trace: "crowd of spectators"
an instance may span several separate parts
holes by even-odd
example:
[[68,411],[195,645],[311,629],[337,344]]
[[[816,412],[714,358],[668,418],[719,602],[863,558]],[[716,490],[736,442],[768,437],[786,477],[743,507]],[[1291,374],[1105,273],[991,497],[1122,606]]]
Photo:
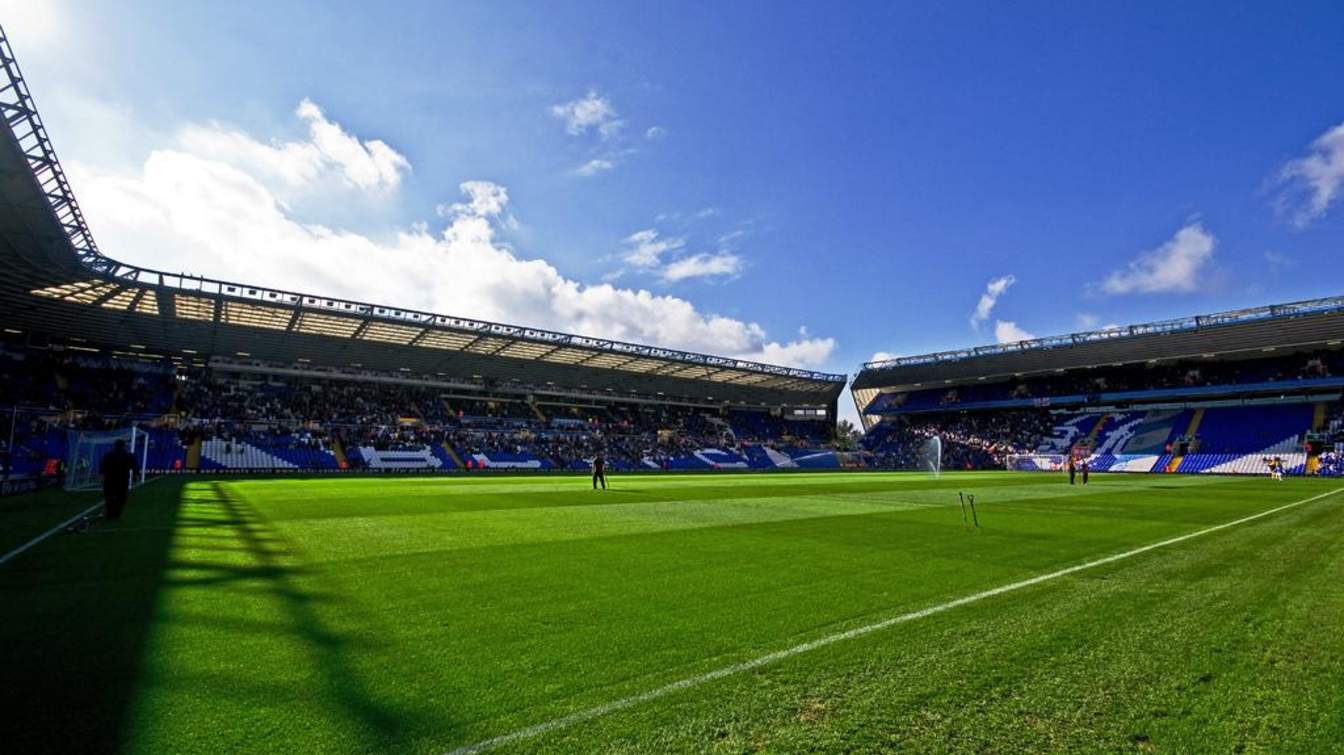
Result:
[[0,344],[0,406],[50,410],[53,414],[71,411],[100,415],[145,415],[160,414],[171,410],[176,392],[176,383],[171,365],[137,359],[80,352],[18,349]]
[[[14,423],[14,448],[0,432],[0,457],[35,460],[51,453],[51,437],[70,429],[100,430],[159,423],[176,428],[184,448],[199,439],[290,449],[328,451],[337,443],[384,451],[417,450],[440,445],[466,456],[530,455],[563,468],[580,467],[600,453],[616,467],[660,465],[703,448],[740,449],[749,444],[810,448],[826,442],[825,421],[796,420],[777,413],[649,403],[588,401],[568,403],[552,396],[539,403],[525,393],[475,396],[407,382],[288,378],[233,374],[217,376],[204,369],[185,371],[148,360],[68,352],[26,351],[0,346],[0,405],[23,407],[9,417]],[[867,463],[883,468],[924,468],[929,463],[930,439],[939,438],[942,469],[1001,469],[1011,454],[1031,453],[1051,431],[1051,417],[1045,408],[989,412],[937,411],[891,417],[863,437]],[[1083,389],[1112,390],[1159,376],[1187,384],[1243,380],[1253,373],[1260,379],[1306,379],[1344,373],[1335,353],[1249,361],[1239,367],[1174,365],[1163,368],[1109,371],[1105,377],[1088,377]],[[1328,449],[1344,446],[1344,407],[1336,404],[1327,418]],[[1344,473],[1344,462],[1336,450],[1321,454],[1322,473]],[[1028,382],[1013,390],[1019,395],[1045,384]],[[1080,385],[1057,383],[1059,390],[1077,390]]]
[[1344,375],[1344,353],[1336,350],[1243,360],[1187,360],[1138,365],[1112,366],[1095,370],[1077,370],[999,383],[964,385],[946,389],[926,389],[903,394],[890,394],[885,400],[897,406],[939,409],[980,402],[1079,396],[1089,397],[1104,393],[1218,386],[1317,379]]
[[0,343],[0,470],[38,470],[64,447],[65,433],[70,430],[110,430],[172,411],[176,394],[176,381],[171,366],[151,361],[78,351],[29,350]]
[[950,412],[909,415],[888,419],[869,432],[864,441],[877,467],[897,469],[926,469],[931,460],[930,441],[936,437],[941,447],[940,467],[946,469],[1002,469],[1010,455],[1032,452],[1051,429],[1050,412],[1042,410],[988,412]]
[[1344,401],[1331,406],[1326,415],[1321,436],[1318,440],[1326,450],[1320,455],[1320,462],[1318,474],[1325,476],[1344,476]]
[[655,464],[708,447],[733,448],[745,443],[768,443],[779,446],[816,444],[819,423],[791,422],[765,412],[726,411],[704,407],[620,402],[566,404],[551,397],[541,404],[522,394],[475,397],[434,387],[385,381],[356,381],[231,374],[218,376],[197,368],[180,381],[175,418],[183,444],[212,439],[282,448],[327,449],[335,442],[382,451],[416,450],[442,444],[464,456],[514,454],[545,458],[558,467],[580,466],[600,453],[617,466],[642,466],[647,459]]

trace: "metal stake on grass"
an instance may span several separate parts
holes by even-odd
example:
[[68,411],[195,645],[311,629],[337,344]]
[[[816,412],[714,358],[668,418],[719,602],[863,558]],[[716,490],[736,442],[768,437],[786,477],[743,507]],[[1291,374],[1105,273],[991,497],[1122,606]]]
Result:
[[972,493],[968,498],[971,510],[972,515],[972,519],[975,527],[978,528],[978,518],[976,514],[975,504],[974,503],[975,499]]
[[964,492],[959,491],[959,496],[961,508],[962,518],[963,516],[963,523],[967,523],[966,509],[966,505],[965,496]]

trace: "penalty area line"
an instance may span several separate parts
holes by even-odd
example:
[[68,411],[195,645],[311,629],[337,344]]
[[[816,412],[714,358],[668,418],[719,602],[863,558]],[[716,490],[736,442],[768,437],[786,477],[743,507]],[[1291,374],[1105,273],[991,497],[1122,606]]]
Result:
[[582,710],[449,751],[447,755],[472,755],[588,721],[684,690],[765,666],[830,645],[858,638],[901,624],[917,620],[990,598],[1050,581],[1079,572],[1119,561],[1253,521],[1333,495],[1344,489],[1338,488],[1327,492],[1279,506],[1234,520],[994,588],[841,632],[828,635],[781,650],[680,680],[640,693]]

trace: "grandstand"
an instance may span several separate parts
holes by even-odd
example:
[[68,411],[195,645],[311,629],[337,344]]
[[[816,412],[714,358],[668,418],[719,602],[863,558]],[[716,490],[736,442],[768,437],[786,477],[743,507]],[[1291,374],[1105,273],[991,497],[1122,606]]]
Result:
[[852,396],[865,424],[869,449],[897,466],[915,438],[939,432],[974,458],[958,459],[973,468],[1058,469],[1070,454],[1096,471],[1227,474],[1268,474],[1266,458],[1282,458],[1287,474],[1339,474],[1336,447],[1344,443],[1339,418],[1344,379],[1344,298],[1335,297],[991,346],[867,363],[852,384]]
[[[838,400],[847,376],[778,366],[153,270],[119,262],[98,250],[5,38],[0,37],[0,102],[8,125],[0,150],[0,266],[0,360],[8,376],[0,401],[10,412],[15,438],[6,449],[11,473],[36,474],[64,456],[66,428],[138,424],[147,430],[149,466],[159,471],[422,471],[582,469],[602,449],[618,469],[762,469],[842,466],[831,444]],[[923,439],[941,436],[948,468],[1053,468],[1064,455],[1084,456],[1097,471],[1220,473],[1262,473],[1266,456],[1283,458],[1291,474],[1335,474],[1340,394],[1344,389],[1344,298],[1329,298],[868,363],[853,380],[852,397],[864,421],[866,453],[848,461],[865,467],[910,466]]]
[[[620,448],[613,462],[629,468],[692,469],[839,466],[826,448],[846,376],[505,324],[153,270],[120,262],[100,252],[73,194],[7,41],[0,32],[0,102],[7,120],[0,150],[0,269],[1,359],[38,389],[23,397],[17,380],[7,381],[0,404],[13,413],[17,430],[11,464],[21,472],[44,468],[64,453],[63,428],[95,418],[102,424],[137,422],[151,427],[152,464],[162,471],[385,469],[389,470],[535,469],[582,468],[600,447]],[[136,407],[92,389],[112,376],[134,373],[153,385],[150,404]],[[359,398],[367,411],[319,416],[311,409],[339,397],[347,404]],[[18,414],[42,419],[41,427],[18,422]]]

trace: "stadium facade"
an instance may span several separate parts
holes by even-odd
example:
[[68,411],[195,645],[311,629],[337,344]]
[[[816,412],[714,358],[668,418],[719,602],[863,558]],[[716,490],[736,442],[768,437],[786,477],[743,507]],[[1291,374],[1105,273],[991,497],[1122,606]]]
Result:
[[6,39],[0,31],[0,102],[6,125],[0,151],[0,269],[0,325],[9,338],[56,349],[95,350],[197,366],[220,365],[243,371],[285,370],[290,374],[333,375],[383,373],[380,378],[497,395],[508,393],[683,403],[706,407],[734,406],[833,417],[847,376],[505,324],[148,269],[117,261],[98,250]]

